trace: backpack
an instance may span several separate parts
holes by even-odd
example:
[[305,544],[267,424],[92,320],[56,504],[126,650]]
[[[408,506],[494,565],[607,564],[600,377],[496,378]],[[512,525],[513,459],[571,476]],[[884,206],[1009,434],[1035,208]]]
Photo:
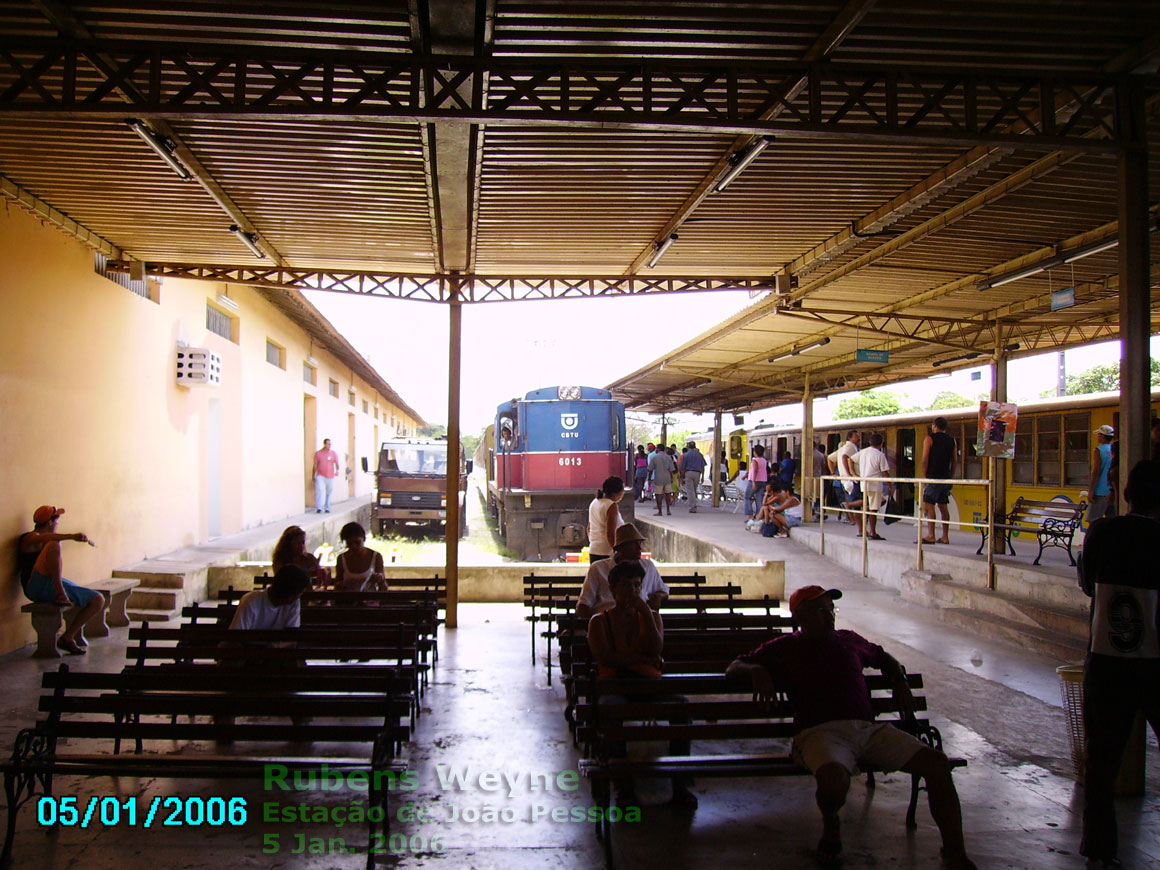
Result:
[[760,532],[763,537],[775,537],[778,532],[778,528],[777,524],[771,521],[767,521],[762,524]]

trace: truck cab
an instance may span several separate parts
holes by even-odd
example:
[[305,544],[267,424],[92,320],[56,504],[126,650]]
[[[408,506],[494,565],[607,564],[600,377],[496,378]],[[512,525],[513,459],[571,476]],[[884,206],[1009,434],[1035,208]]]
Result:
[[[393,528],[408,526],[443,526],[446,522],[446,480],[448,472],[448,445],[446,439],[395,439],[381,443],[377,473],[377,493],[373,514],[379,534],[383,535]],[[472,463],[465,461],[461,447],[458,479],[460,538],[466,533],[466,499],[467,479]]]

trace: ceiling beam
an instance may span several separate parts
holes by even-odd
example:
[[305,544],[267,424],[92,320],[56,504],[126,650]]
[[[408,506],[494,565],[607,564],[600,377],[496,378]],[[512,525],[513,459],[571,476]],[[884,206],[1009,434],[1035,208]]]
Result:
[[[655,238],[652,243],[639,253],[625,271],[626,274],[635,274],[644,268],[656,249],[655,245],[674,234],[712,192],[729,165],[732,156],[741,152],[753,142],[755,137],[747,134],[736,138],[684,202],[680,205]],[[850,0],[802,57],[803,62],[813,63],[827,59],[875,4],[878,0]],[[787,78],[782,84],[787,100],[796,99],[808,83],[805,76]],[[765,120],[776,120],[785,109],[786,102],[776,102],[760,116]]]
[[[276,265],[285,265],[284,258],[225,191],[167,121],[162,118],[155,118],[150,121],[151,128],[158,134],[173,141],[177,155],[196,181],[223,211],[229,222],[223,221],[223,236],[229,225],[236,225],[244,232],[259,236],[262,248]],[[63,0],[33,0],[33,5],[64,35],[78,40],[93,41],[94,35]],[[111,80],[116,80],[115,93],[124,103],[135,104],[147,98],[135,83],[117,76],[117,61],[105,52],[93,51],[87,57],[97,70]]]
[[122,262],[125,267],[123,271],[130,272],[129,265],[130,261],[123,250],[4,176],[0,176],[0,194],[15,202],[37,217],[49,223],[108,257]]
[[[1019,71],[945,71],[906,67],[870,68],[829,64],[675,61],[626,62],[601,59],[527,60],[161,43],[0,38],[0,57],[7,63],[0,92],[0,116],[75,119],[119,117],[127,104],[135,117],[273,120],[318,119],[423,122],[442,120],[524,126],[544,125],[749,135],[964,147],[987,145],[1116,153],[1139,144],[1114,122],[1112,109],[1123,79],[1112,76],[1048,76]],[[1066,123],[1057,123],[1054,109],[1061,96],[1089,94]],[[791,97],[781,83],[795,76],[808,82],[801,92]],[[1022,118],[1028,127],[1018,135],[1001,131]],[[785,108],[775,119],[761,117],[778,104]],[[487,77],[487,95],[477,84]],[[1103,137],[1084,135],[1098,128]],[[101,56],[115,60],[110,69]]]

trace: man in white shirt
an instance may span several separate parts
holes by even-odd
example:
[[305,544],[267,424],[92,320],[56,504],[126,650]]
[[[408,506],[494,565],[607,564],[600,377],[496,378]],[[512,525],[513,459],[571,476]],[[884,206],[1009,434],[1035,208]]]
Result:
[[300,624],[300,597],[310,585],[310,579],[306,572],[297,566],[287,565],[280,568],[267,588],[248,593],[240,600],[229,630],[276,630],[288,628],[298,628]]
[[644,538],[634,524],[627,523],[617,528],[612,558],[604,559],[592,564],[585,578],[575,611],[578,620],[587,621],[592,615],[612,608],[616,603],[608,582],[608,576],[615,564],[635,560],[640,562],[646,572],[639,595],[656,611],[669,597],[669,590],[652,560],[641,558]]
[[[869,445],[857,454],[857,465],[860,477],[866,478],[889,477],[890,473],[889,461],[882,449],[884,438],[880,433],[873,433]],[[867,537],[872,540],[884,540],[876,531],[878,512],[884,505],[888,496],[890,485],[868,479],[863,486],[867,512]]]

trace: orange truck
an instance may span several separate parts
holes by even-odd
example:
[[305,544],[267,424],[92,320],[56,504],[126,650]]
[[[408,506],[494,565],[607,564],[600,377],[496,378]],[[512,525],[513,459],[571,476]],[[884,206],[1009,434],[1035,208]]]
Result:
[[[399,439],[383,442],[380,449],[377,473],[377,495],[373,514],[380,536],[404,526],[446,527],[446,480],[448,472],[448,443],[445,439]],[[466,535],[466,501],[467,475],[471,473],[472,462],[464,459],[461,447],[458,475],[459,521],[459,537]]]

